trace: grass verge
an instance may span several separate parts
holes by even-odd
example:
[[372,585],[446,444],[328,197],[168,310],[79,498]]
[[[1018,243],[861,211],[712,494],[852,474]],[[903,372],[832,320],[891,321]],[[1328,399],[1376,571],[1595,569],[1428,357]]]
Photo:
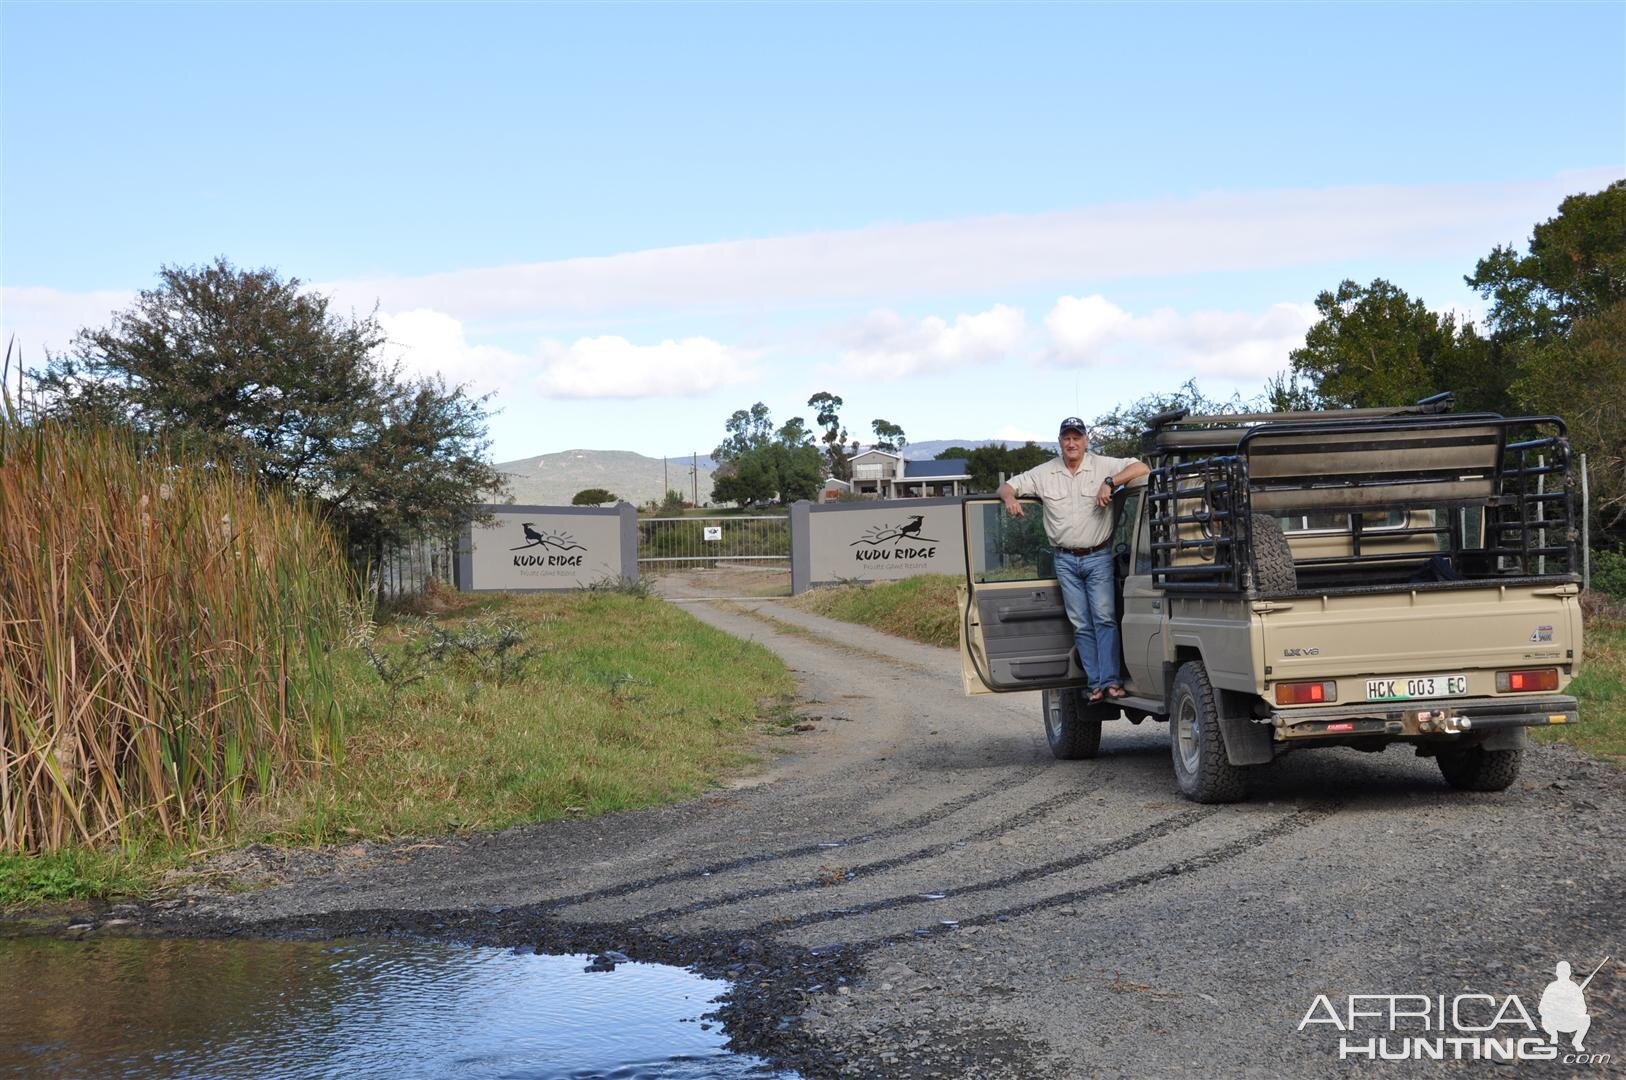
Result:
[[803,594],[792,601],[795,606],[820,615],[869,626],[881,631],[931,645],[955,648],[958,642],[956,587],[960,579],[950,575],[925,575],[898,581],[863,585],[845,585],[822,587]]
[[[355,701],[343,765],[270,807],[260,827],[268,839],[308,844],[359,837],[376,839],[504,827],[516,823],[634,808],[692,795],[750,758],[747,737],[759,718],[794,687],[788,672],[771,652],[706,626],[672,605],[633,594],[587,593],[478,598],[435,621],[451,631],[494,614],[521,623],[540,660],[529,678],[498,686],[469,666],[447,663],[390,701],[360,658],[352,658],[343,681]],[[385,631],[379,645],[387,650],[393,633]]]
[[[454,833],[652,805],[696,794],[755,757],[752,733],[788,725],[792,676],[772,652],[710,628],[675,606],[631,593],[608,590],[587,593],[467,597],[447,594],[414,613],[452,634],[500,621],[519,627],[534,658],[526,675],[497,683],[488,667],[456,654],[429,666],[421,679],[389,692],[359,648],[338,655],[336,683],[347,719],[342,760],[252,806],[229,836],[210,842],[210,849],[259,841],[293,846]],[[46,856],[0,856],[0,907],[152,892],[165,872],[188,861],[185,843],[156,840],[119,849],[67,848]],[[398,618],[380,628],[374,651],[398,658],[415,625]]]
[[1566,690],[1578,699],[1581,722],[1576,726],[1536,729],[1535,736],[1539,741],[1566,743],[1626,767],[1626,610],[1617,604],[1594,611],[1586,621],[1584,644],[1585,651],[1582,670]]

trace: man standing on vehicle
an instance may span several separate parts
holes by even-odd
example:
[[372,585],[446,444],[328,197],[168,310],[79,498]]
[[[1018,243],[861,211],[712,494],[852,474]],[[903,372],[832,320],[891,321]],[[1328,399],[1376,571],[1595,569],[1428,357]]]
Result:
[[1078,655],[1089,679],[1089,701],[1125,697],[1120,668],[1113,559],[1111,502],[1114,489],[1148,475],[1149,467],[1135,458],[1111,458],[1087,452],[1087,426],[1076,416],[1062,420],[1059,431],[1060,455],[1003,483],[997,492],[1010,515],[1025,516],[1018,496],[1038,497],[1042,501],[1046,533],[1054,553],[1055,569],[1067,615],[1073,627]]

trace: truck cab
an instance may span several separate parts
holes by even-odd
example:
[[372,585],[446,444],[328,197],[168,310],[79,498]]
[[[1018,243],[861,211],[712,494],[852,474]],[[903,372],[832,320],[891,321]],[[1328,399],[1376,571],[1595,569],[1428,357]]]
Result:
[[972,496],[962,502],[967,574],[960,598],[962,667],[966,693],[1040,691],[1049,746],[1060,759],[1095,756],[1106,719],[1170,722],[1172,763],[1179,790],[1197,802],[1244,799],[1249,776],[1286,752],[1339,745],[1376,752],[1399,742],[1435,759],[1447,783],[1462,790],[1502,790],[1516,778],[1529,727],[1578,722],[1577,701],[1564,692],[1582,663],[1580,507],[1563,422],[1556,418],[1452,413],[1444,396],[1405,408],[1207,416],[1170,413],[1153,419],[1141,441],[1150,476],[1115,495],[1113,545],[1126,698],[1090,705],[1039,512],[1010,517],[995,496]]

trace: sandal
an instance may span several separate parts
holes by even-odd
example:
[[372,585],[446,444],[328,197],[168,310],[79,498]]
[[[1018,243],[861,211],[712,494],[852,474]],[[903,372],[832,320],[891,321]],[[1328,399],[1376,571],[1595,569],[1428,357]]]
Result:
[[1100,688],[1090,691],[1087,699],[1088,703],[1093,704],[1102,702],[1106,690]]
[[1113,699],[1122,699],[1128,696],[1127,692],[1119,685],[1112,685],[1105,689],[1106,696]]

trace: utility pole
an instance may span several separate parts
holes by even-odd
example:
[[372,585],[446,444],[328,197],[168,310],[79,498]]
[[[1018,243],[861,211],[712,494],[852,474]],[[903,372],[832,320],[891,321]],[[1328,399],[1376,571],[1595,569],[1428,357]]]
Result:
[[669,483],[668,460],[667,456],[663,455],[663,488],[661,500],[664,503],[667,493],[671,490]]
[[693,493],[693,504],[697,507],[699,506],[698,495],[698,483],[697,452],[691,451],[691,477]]

